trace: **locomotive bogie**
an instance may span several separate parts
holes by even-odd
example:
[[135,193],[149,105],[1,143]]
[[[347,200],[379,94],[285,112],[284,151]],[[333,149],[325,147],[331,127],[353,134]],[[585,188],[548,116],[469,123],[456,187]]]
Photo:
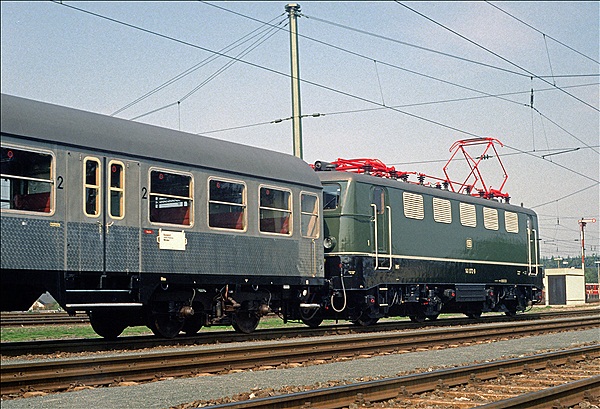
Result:
[[242,331],[252,331],[263,314],[271,311],[289,314],[285,318],[300,319],[299,307],[307,288],[324,286],[320,180],[305,162],[287,155],[43,103],[2,95],[2,310],[27,309],[43,291],[49,291],[67,312],[88,311],[94,328],[104,337],[116,337],[127,325],[147,324],[155,333],[169,337],[184,331],[191,334],[204,325],[232,325]]

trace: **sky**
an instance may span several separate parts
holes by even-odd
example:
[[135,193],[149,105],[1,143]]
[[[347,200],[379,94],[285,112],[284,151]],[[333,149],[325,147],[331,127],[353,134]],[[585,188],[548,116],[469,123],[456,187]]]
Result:
[[[600,217],[599,2],[336,2],[304,1],[298,21],[304,161],[309,163],[347,158],[376,158],[400,171],[415,172],[441,177],[455,141],[477,137],[492,137],[503,143],[496,148],[508,175],[503,191],[511,195],[511,203],[531,208],[538,213],[542,255],[546,257],[578,256],[581,252],[578,219]],[[1,2],[1,92],[292,154],[291,91],[289,30],[285,2],[31,2]],[[600,255],[600,222],[586,225],[586,257]],[[494,157],[482,162],[486,184],[499,189],[503,175]],[[449,176],[456,180],[464,175],[466,161],[456,161],[449,168]]]

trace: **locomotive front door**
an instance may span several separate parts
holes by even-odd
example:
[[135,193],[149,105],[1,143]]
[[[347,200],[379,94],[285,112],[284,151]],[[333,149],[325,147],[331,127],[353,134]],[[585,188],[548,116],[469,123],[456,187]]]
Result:
[[381,187],[374,187],[372,190],[372,198],[371,205],[373,213],[373,248],[375,255],[375,269],[389,269],[392,263],[391,238],[391,208],[388,201],[388,194],[386,189]]
[[68,184],[68,210],[69,214],[67,262],[69,271],[94,272],[139,272],[140,219],[139,200],[140,168],[139,163],[112,158],[69,152],[68,169],[69,180],[74,182]]

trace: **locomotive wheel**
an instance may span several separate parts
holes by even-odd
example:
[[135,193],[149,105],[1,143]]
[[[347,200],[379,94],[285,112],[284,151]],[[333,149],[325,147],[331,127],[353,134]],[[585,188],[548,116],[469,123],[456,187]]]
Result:
[[412,322],[421,323],[425,321],[426,317],[424,314],[419,314],[417,315],[410,315],[409,317],[411,321]]
[[311,328],[317,328],[323,321],[323,315],[321,309],[310,310],[312,309],[301,309],[300,312],[302,322],[306,325]]
[[236,332],[248,334],[253,332],[257,327],[261,318],[254,312],[247,309],[240,309],[232,314],[232,326]]
[[351,322],[354,324],[360,326],[369,326],[374,325],[378,322],[379,318],[374,318],[365,313],[363,313],[355,320]]
[[89,315],[90,323],[93,329],[97,334],[106,339],[113,340],[119,336],[127,326],[125,323],[119,323],[117,319],[116,321],[113,313],[101,311],[90,311]]

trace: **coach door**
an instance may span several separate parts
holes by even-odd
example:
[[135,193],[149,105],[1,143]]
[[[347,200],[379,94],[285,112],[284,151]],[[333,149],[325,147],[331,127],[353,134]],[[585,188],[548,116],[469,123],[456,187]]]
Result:
[[78,185],[70,185],[69,200],[69,212],[73,217],[69,227],[68,260],[69,270],[81,271],[134,272],[139,270],[139,237],[140,233],[139,188],[139,163],[106,157],[72,153],[71,151],[68,171],[72,180],[79,180]]
[[387,190],[381,187],[374,187],[372,190],[372,198],[371,205],[373,213],[373,245],[375,256],[375,269],[390,269],[392,257],[391,246],[391,207],[389,206]]

